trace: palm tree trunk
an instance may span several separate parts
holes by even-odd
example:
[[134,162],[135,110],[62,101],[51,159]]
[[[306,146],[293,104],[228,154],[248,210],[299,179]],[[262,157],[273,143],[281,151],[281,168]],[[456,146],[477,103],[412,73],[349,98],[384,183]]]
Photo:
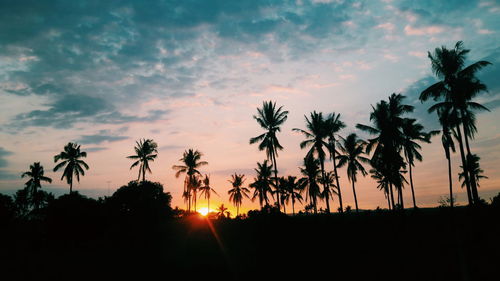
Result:
[[474,204],[473,199],[471,193],[471,188],[470,184],[469,175],[467,168],[466,160],[465,155],[463,144],[463,140],[460,127],[458,123],[456,126],[460,151],[464,176],[465,182],[466,184],[468,201],[469,205],[473,205]]
[[329,196],[328,188],[326,180],[326,176],[324,166],[324,159],[322,159],[321,162],[321,168],[323,180],[324,191],[326,195],[326,201],[327,213],[330,213]]
[[145,166],[143,165],[142,173],[143,179],[142,181],[145,182]]
[[403,197],[402,186],[398,187],[398,192],[400,199],[400,207],[403,211],[404,209],[404,202]]
[[448,171],[449,182],[450,200],[450,207],[453,208],[454,202],[453,197],[452,180],[452,175],[451,158],[449,153],[449,149],[447,149]]
[[72,194],[72,177],[70,180],[70,194]]
[[278,210],[281,211],[280,203],[279,188],[279,183],[277,175],[278,171],[276,159],[274,149],[271,153],[271,155],[274,167],[275,180],[276,188],[278,192],[276,193],[277,195],[277,201],[276,201],[278,206]]
[[210,197],[208,197],[207,202],[208,202],[207,205],[207,214],[210,213]]
[[[295,215],[294,206],[295,199],[293,194],[292,192],[292,214]],[[291,191],[293,192],[293,190]]]
[[[471,187],[471,191],[474,203],[477,204],[479,203],[480,199],[478,194],[477,183],[474,177],[471,172],[470,170],[469,173],[469,179]],[[470,159],[471,159],[472,154],[471,153],[470,147],[468,139],[468,133],[465,124],[463,125],[464,129],[464,137],[466,146],[467,154],[467,158]]]
[[391,200],[392,209],[394,210],[395,208],[394,199],[393,192],[393,188],[391,183],[389,186],[389,188]]
[[389,194],[385,193],[387,199],[388,205],[388,209],[391,210],[391,204],[389,198]]
[[412,176],[412,165],[409,163],[408,162],[409,168],[410,185],[411,188],[413,204],[415,209],[417,208],[415,196],[413,183]]
[[357,214],[359,212],[357,198],[355,188],[355,182],[356,181],[352,180],[352,185],[354,197],[356,210]]
[[331,146],[333,151],[332,154],[332,159],[333,163],[334,171],[337,187],[338,194],[341,213],[343,212],[343,207],[341,191],[340,185],[337,172],[336,159],[335,140],[333,140]]

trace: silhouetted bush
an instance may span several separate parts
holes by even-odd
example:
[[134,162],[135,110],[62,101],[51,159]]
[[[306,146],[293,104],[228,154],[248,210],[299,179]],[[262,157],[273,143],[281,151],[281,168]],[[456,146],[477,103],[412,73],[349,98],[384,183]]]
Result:
[[172,217],[173,213],[170,205],[172,196],[168,192],[164,193],[162,184],[148,181],[139,182],[135,181],[131,181],[127,185],[120,188],[110,197],[106,199],[106,206],[113,216],[118,216],[127,219],[136,219],[144,221],[157,221],[161,219]]
[[15,214],[15,206],[12,197],[8,196],[9,195],[0,194],[0,224],[4,222],[6,222],[5,223],[10,221],[14,218]]
[[499,193],[491,199],[491,205],[493,208],[500,209],[500,193]]

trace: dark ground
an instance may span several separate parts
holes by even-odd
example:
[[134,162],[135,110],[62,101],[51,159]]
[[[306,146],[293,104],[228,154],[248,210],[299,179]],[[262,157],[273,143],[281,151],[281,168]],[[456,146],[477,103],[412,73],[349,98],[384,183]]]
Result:
[[500,280],[500,210],[487,206],[475,209],[456,208],[452,214],[447,208],[407,210],[404,214],[372,211],[359,213],[288,217],[272,215],[254,217],[244,220],[209,220],[196,216],[188,218],[153,221],[134,220],[112,221],[98,214],[86,214],[75,220],[59,217],[42,220],[4,223],[0,229],[1,248],[0,255],[1,280],[112,280],[123,279],[146,280],[288,280],[292,279],[315,280]]

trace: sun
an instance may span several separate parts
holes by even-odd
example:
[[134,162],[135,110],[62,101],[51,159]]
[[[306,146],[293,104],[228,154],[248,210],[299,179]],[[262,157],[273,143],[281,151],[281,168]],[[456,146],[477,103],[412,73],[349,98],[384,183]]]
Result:
[[201,208],[198,210],[198,214],[199,212],[201,215],[206,216],[210,211],[208,208],[204,207],[205,208]]

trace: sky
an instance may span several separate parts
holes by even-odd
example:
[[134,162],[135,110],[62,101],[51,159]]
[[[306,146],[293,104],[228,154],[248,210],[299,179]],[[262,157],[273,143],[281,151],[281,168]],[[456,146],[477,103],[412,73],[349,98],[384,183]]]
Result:
[[[418,99],[419,93],[434,81],[427,52],[443,45],[452,48],[460,39],[470,51],[467,63],[486,59],[494,64],[480,71],[479,77],[490,89],[476,100],[492,110],[478,115],[478,134],[470,146],[481,158],[481,165],[488,177],[480,182],[480,196],[489,199],[500,192],[500,109],[500,1],[400,1],[284,0],[192,1],[12,1],[0,0],[0,192],[10,194],[24,186],[20,175],[34,162],[40,162],[54,182],[42,188],[57,194],[68,192],[68,185],[60,180],[61,174],[52,172],[54,155],[58,154],[67,142],[77,142],[88,155],[86,161],[91,168],[74,188],[85,195],[95,197],[107,195],[136,177],[139,170],[130,168],[135,141],[148,137],[157,142],[159,154],[146,178],[162,183],[173,196],[172,206],[184,206],[181,196],[184,179],[175,177],[171,167],[178,164],[184,150],[191,148],[198,149],[209,164],[201,169],[204,174],[210,174],[213,187],[220,196],[213,196],[211,207],[222,203],[229,205],[227,192],[231,173],[244,173],[248,185],[255,175],[254,167],[266,157],[249,139],[263,132],[253,118],[263,101],[272,100],[290,113],[278,136],[284,148],[277,159],[280,175],[299,175],[299,167],[306,152],[298,147],[303,137],[291,129],[304,127],[304,115],[314,111],[340,113],[347,127],[339,133],[344,136],[354,132],[363,137],[369,137],[354,128],[357,123],[369,124],[370,107],[395,92],[407,95],[406,103],[416,106],[415,112],[407,117],[417,118],[428,130],[439,128],[436,118],[425,111],[432,103],[421,103]],[[417,163],[413,171],[416,196],[419,206],[435,206],[448,191],[447,164],[438,136],[432,143],[423,145],[424,162]],[[359,179],[356,187],[360,208],[386,207],[386,200],[370,176]],[[344,205],[354,206],[352,191],[344,169],[339,169]],[[459,157],[456,153],[452,159],[455,190],[460,203],[465,204],[466,197],[458,182]],[[257,208],[258,204],[245,199],[242,210]],[[404,189],[405,202],[411,203],[410,189]],[[198,206],[206,208],[206,201],[201,199]],[[337,209],[339,200],[335,197],[333,205]]]

